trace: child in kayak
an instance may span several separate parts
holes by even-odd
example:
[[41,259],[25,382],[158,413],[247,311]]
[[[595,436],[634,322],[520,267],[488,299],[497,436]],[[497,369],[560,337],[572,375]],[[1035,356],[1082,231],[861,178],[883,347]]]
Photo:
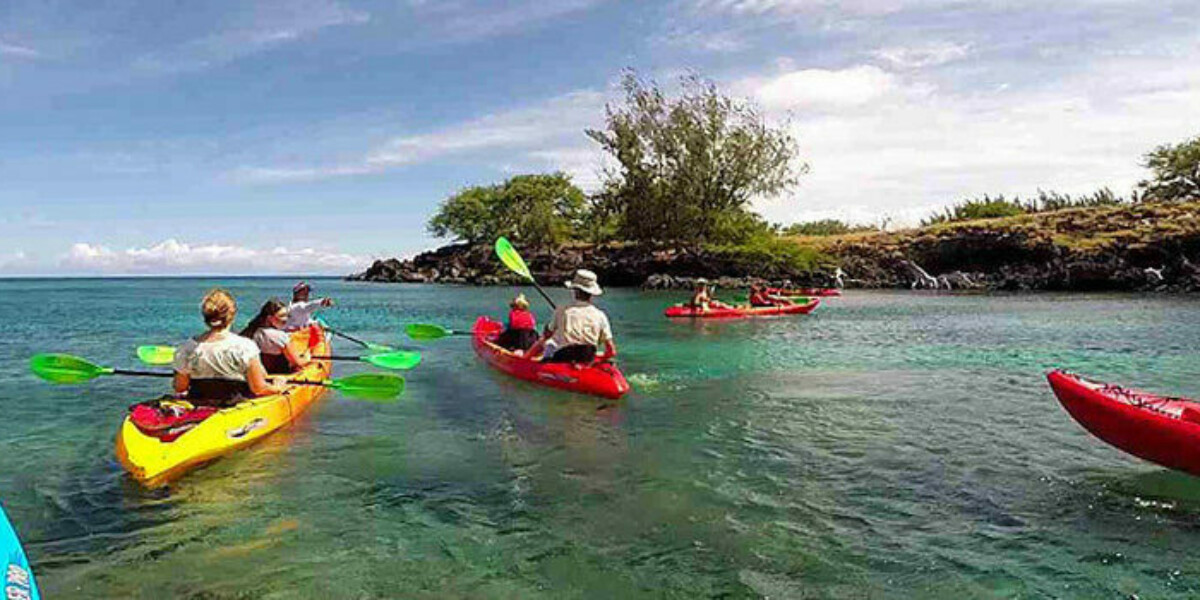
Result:
[[529,309],[529,303],[524,294],[519,294],[511,301],[507,328],[497,339],[497,345],[520,354],[534,345],[538,340],[536,317]]
[[269,377],[261,361],[258,347],[250,340],[230,332],[237,311],[235,299],[226,290],[214,289],[202,299],[201,312],[208,329],[205,333],[188,340],[177,349],[175,357],[173,387],[176,393],[186,393],[191,404],[198,406],[208,405],[221,407],[233,405],[242,399],[279,393],[286,390],[287,381],[279,377]]
[[[563,363],[582,363],[589,364],[597,360],[604,361],[612,359],[617,353],[609,321],[605,313],[592,304],[592,299],[604,293],[598,284],[596,273],[581,268],[576,271],[572,280],[566,283],[565,287],[574,290],[574,301],[570,304],[557,309],[541,340],[530,349],[529,355],[536,355],[538,351],[544,349],[542,362]],[[605,353],[597,359],[597,349],[603,345]]]
[[293,336],[284,329],[288,316],[288,306],[279,298],[272,298],[266,302],[245,329],[239,334],[254,341],[261,353],[260,359],[269,374],[286,374],[295,372],[308,364],[312,359],[307,351],[298,352],[291,342]]

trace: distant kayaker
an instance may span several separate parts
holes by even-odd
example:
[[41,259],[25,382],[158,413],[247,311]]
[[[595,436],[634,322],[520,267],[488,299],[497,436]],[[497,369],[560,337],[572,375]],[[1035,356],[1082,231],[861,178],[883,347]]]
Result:
[[288,315],[288,305],[278,298],[272,298],[266,302],[240,335],[254,341],[261,353],[261,361],[269,374],[286,374],[294,372],[306,366],[312,359],[307,351],[298,352],[292,342],[292,334],[284,330]]
[[769,293],[768,289],[762,287],[757,285],[750,285],[749,302],[752,307],[786,306],[792,304],[791,300]]
[[698,278],[695,282],[694,292],[693,296],[687,305],[698,310],[705,311],[711,308],[728,308],[728,305],[711,298],[711,294],[709,281],[704,278]]
[[240,399],[279,393],[286,389],[286,380],[280,377],[269,377],[261,361],[259,349],[253,341],[230,332],[237,311],[236,302],[230,293],[221,289],[214,289],[204,296],[201,305],[201,313],[208,328],[206,332],[185,342],[177,349],[174,364],[174,390],[178,393],[187,393],[188,401],[195,405],[231,406]]
[[534,345],[538,340],[536,317],[529,309],[530,305],[524,294],[518,294],[510,303],[510,311],[508,317],[507,329],[497,338],[497,344],[504,348],[521,353]]
[[544,348],[543,362],[566,363],[590,363],[597,360],[597,349],[603,345],[605,351],[599,360],[608,360],[616,356],[617,352],[609,321],[605,313],[592,304],[592,299],[603,294],[596,274],[590,270],[580,269],[575,272],[573,279],[564,285],[574,291],[574,302],[557,309],[541,340],[528,352],[532,356]]
[[285,331],[294,331],[308,327],[312,324],[312,316],[321,308],[332,307],[334,303],[331,298],[325,297],[310,301],[311,287],[307,282],[301,281],[294,286],[293,291],[292,302],[288,308],[288,319],[284,327]]

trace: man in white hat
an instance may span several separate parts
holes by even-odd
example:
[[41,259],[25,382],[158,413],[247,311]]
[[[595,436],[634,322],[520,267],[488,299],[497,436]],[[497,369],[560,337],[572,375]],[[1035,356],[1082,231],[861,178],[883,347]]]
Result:
[[312,322],[312,317],[320,308],[334,306],[331,298],[325,297],[310,301],[311,286],[305,280],[294,285],[292,301],[289,307],[288,317],[284,329],[288,331],[294,331],[308,327]]
[[599,360],[608,360],[615,357],[617,353],[609,320],[604,312],[592,304],[592,299],[603,294],[595,273],[585,269],[575,271],[573,279],[564,285],[574,291],[574,302],[557,309],[541,340],[528,354],[535,355],[542,345],[545,349],[543,362],[590,363],[597,359],[597,349],[603,346],[605,351]]

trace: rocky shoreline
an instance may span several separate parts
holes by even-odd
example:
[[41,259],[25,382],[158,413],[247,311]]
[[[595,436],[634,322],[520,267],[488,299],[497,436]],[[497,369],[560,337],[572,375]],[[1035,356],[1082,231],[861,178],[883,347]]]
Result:
[[[1167,204],[1147,204],[1072,210],[1002,219],[938,225],[905,231],[796,239],[796,243],[812,247],[830,257],[830,264],[845,271],[845,287],[869,288],[1013,290],[1138,291],[1200,292],[1200,202]],[[747,265],[720,254],[704,251],[647,248],[631,244],[584,245],[576,244],[549,250],[524,250],[524,257],[539,280],[548,284],[567,280],[576,268],[594,269],[606,286],[675,289],[691,287],[696,277],[707,277],[727,289],[762,283],[787,287],[826,287],[835,285],[835,269],[801,273],[767,265]],[[496,285],[520,282],[495,259],[490,245],[453,244],[407,260],[378,260],[364,272],[347,277],[357,281]]]

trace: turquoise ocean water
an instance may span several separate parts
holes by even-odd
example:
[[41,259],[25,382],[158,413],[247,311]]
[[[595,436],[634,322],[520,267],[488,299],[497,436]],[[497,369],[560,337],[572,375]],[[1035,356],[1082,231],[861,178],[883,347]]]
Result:
[[[279,279],[0,280],[0,319],[8,329],[0,348],[0,495],[24,541],[46,598],[453,598],[771,597],[776,598],[1193,598],[1200,595],[1200,480],[1133,459],[1089,436],[1061,409],[1044,382],[1044,370],[1059,365],[1102,379],[1168,393],[1200,396],[1200,302],[1192,298],[1107,295],[948,296],[854,291],[808,316],[721,323],[671,323],[659,311],[681,295],[614,290],[601,301],[614,320],[623,368],[636,389],[624,401],[608,402],[542,389],[504,377],[480,364],[462,337],[421,345],[426,362],[411,373],[404,400],[385,406],[329,396],[295,425],[254,447],[194,471],[165,490],[144,491],[126,477],[113,456],[113,439],[128,404],[163,392],[162,381],[110,378],[82,387],[50,387],[27,374],[27,358],[36,351],[66,351],[115,366],[134,367],[133,348],[142,343],[173,343],[198,330],[197,301],[212,285],[227,285],[243,303],[242,323],[266,297],[288,293],[292,281]],[[375,342],[401,344],[400,325],[420,321],[466,328],[478,314],[498,314],[513,289],[378,285],[319,280],[316,287],[339,302],[326,316],[332,324]],[[366,366],[338,364],[340,375]]]

